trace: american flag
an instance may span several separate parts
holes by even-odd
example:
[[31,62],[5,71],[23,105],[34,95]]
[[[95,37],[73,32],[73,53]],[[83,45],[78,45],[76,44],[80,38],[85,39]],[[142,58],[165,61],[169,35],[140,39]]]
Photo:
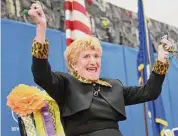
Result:
[[66,43],[68,47],[74,40],[84,37],[88,35],[91,35],[91,29],[89,20],[85,7],[85,1],[83,0],[65,0],[65,17],[66,35]]

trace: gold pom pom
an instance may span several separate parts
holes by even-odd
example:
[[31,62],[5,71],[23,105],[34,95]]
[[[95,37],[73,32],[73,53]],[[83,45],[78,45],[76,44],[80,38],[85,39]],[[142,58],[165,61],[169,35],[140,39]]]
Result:
[[13,111],[21,116],[25,116],[30,114],[36,111],[41,109],[44,105],[44,102],[45,98],[41,91],[36,87],[32,86],[24,85],[25,84],[21,84],[17,86],[10,92],[10,93],[7,98],[7,106],[9,106],[12,110]]

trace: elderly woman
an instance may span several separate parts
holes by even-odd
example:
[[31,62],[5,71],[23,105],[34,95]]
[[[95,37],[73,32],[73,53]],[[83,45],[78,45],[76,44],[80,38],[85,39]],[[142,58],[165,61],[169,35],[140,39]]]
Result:
[[156,61],[152,72],[147,82],[144,86],[133,87],[133,86],[126,87],[122,85],[121,81],[114,79],[99,78],[101,66],[102,49],[98,39],[91,36],[74,41],[71,45],[66,48],[65,55],[66,63],[70,73],[56,72],[51,71],[51,67],[48,61],[48,54],[49,44],[47,40],[45,40],[46,24],[46,18],[41,7],[38,3],[34,3],[28,13],[35,22],[37,26],[36,31],[36,36],[32,46],[32,54],[33,58],[32,65],[32,70],[35,82],[44,89],[45,89],[52,98],[56,100],[60,109],[66,136],[120,136],[122,135],[118,128],[118,121],[124,120],[126,119],[125,106],[135,104],[137,104],[154,100],[160,95],[162,89],[162,85],[169,66],[168,61],[168,53],[160,46],[158,53],[158,57]]

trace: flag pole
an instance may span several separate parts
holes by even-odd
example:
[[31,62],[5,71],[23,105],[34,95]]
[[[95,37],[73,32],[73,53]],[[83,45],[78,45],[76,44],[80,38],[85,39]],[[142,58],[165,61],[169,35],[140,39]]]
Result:
[[[144,119],[145,125],[144,123],[145,128],[146,136],[149,136],[148,126],[147,113],[146,107],[146,103],[143,103]],[[140,69],[142,79],[139,83],[139,85],[143,86],[144,85],[143,74],[144,76],[143,72],[143,68],[141,71]]]
[[145,29],[146,33],[145,31],[146,35],[146,41],[147,49],[148,59],[149,67],[149,71],[151,71],[152,64],[151,63],[150,49],[149,45],[150,47],[149,38],[148,31],[147,18],[145,15],[145,10],[144,12],[145,7],[144,9],[144,4],[142,0],[143,6],[143,10],[144,20],[145,24],[144,22],[145,26]]
[[[146,41],[147,50],[148,60],[148,64],[150,65],[146,66],[144,67],[147,68],[145,67],[149,68],[149,72],[151,72],[151,66],[152,68],[151,64],[150,49],[149,37],[148,32],[147,19],[145,15],[145,8],[143,0],[142,0],[143,8],[144,23],[145,24],[144,28],[145,26]],[[146,136],[149,136],[148,125],[147,111],[146,107],[146,103],[143,103],[144,117],[145,124],[145,128]],[[144,78],[143,70],[145,69],[143,69],[142,69],[141,72],[142,79],[145,79]],[[140,85],[144,85],[144,83],[145,85],[144,80],[143,81]]]
[[[143,7],[144,23],[145,21],[144,25],[145,24],[146,42],[147,48],[148,62],[149,66],[148,64],[147,69],[149,69],[149,72],[151,72],[152,64],[151,63],[150,48],[149,38],[148,31],[147,18],[145,14],[145,8],[143,0],[142,0],[143,6]],[[150,135],[149,134],[148,127],[148,120],[147,116],[146,103],[144,103],[144,112],[145,116],[144,114],[145,122],[146,136]],[[149,76],[148,74],[147,76]]]

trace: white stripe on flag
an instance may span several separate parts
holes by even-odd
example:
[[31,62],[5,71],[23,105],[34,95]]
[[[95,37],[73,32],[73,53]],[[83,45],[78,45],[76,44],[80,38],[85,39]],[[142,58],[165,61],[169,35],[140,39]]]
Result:
[[66,12],[66,20],[68,20],[72,21],[76,20],[81,22],[90,28],[91,28],[88,17],[82,13],[76,10],[73,10],[72,12],[69,10],[64,11]]
[[70,38],[74,40],[77,39],[83,38],[87,36],[88,34],[85,33],[79,30],[75,30],[71,31],[70,29],[66,29],[66,37],[67,39]]

